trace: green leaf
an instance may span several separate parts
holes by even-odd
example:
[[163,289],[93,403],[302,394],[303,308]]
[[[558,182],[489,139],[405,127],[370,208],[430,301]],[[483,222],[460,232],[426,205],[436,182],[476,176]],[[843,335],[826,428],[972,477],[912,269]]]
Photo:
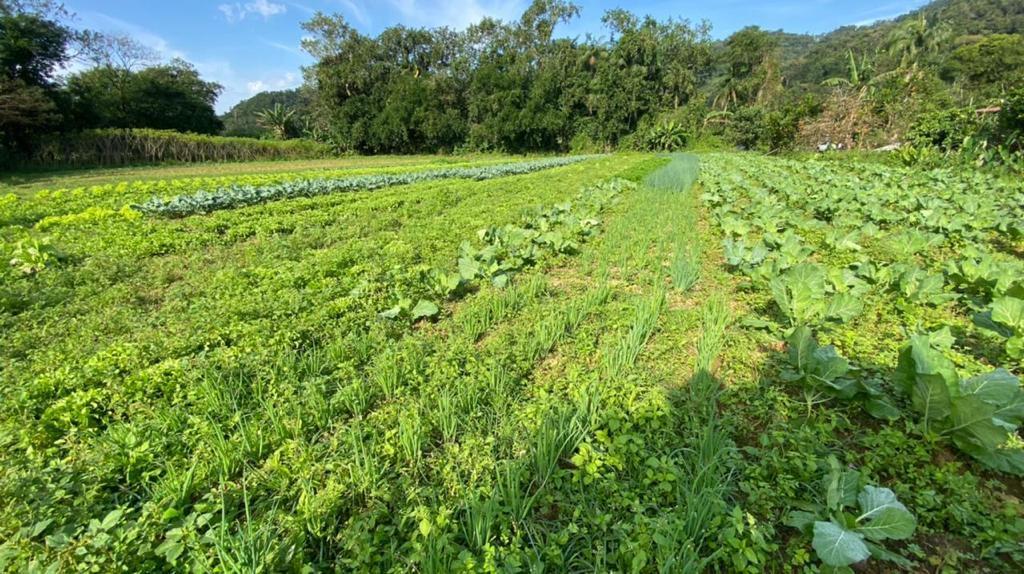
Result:
[[856,519],[858,524],[857,531],[872,540],[899,539],[909,538],[913,533],[916,527],[916,519],[897,498],[890,489],[874,487],[869,485],[864,488],[858,496],[858,502],[863,514]]
[[997,424],[993,419],[996,409],[993,405],[986,403],[976,396],[959,397],[953,404],[951,420],[953,426],[945,432],[951,436],[958,447],[965,452],[978,458],[991,453],[1006,443],[1009,437],[1007,429]]
[[996,322],[1012,329],[1018,334],[1024,332],[1024,300],[1019,299],[1012,297],[1002,297],[993,303],[992,313],[991,317]]
[[799,372],[807,372],[810,368],[810,364],[811,356],[817,347],[817,343],[814,340],[811,329],[806,326],[801,326],[796,328],[787,340],[787,350],[790,362]]
[[872,416],[879,419],[888,420],[893,420],[898,419],[901,415],[900,410],[896,407],[886,398],[872,398],[864,403],[865,410]]
[[1019,476],[1024,476],[1024,451],[1019,448],[1001,448],[992,452],[979,454],[974,457],[988,467],[994,470]]
[[870,557],[870,553],[865,543],[862,535],[843,528],[833,522],[814,522],[812,545],[818,557],[827,565],[837,567],[846,566],[866,560]]
[[464,256],[459,258],[458,263],[459,274],[462,280],[468,281],[472,281],[480,275],[480,264],[473,258]]
[[801,511],[793,511],[788,514],[784,523],[786,525],[806,533],[810,533],[815,522],[819,520],[819,518],[817,514],[811,512]]
[[961,394],[975,396],[987,403],[997,406],[1011,403],[1021,395],[1020,380],[1005,369],[1000,368],[989,373],[972,377],[961,382]]
[[830,471],[823,479],[826,495],[827,506],[829,510],[838,510],[843,507],[856,503],[859,486],[860,474],[856,471],[844,469],[835,457],[829,457]]
[[915,409],[924,416],[926,422],[941,420],[949,416],[951,399],[959,394],[959,377],[952,363],[935,345],[946,345],[945,334],[941,332],[933,335],[915,335],[900,353],[896,374],[896,380],[905,393],[909,395]]
[[997,323],[993,320],[991,311],[985,311],[987,312],[977,313],[972,316],[973,323],[980,328],[986,330],[993,332],[1002,337],[1007,338],[1014,336],[1013,329],[1004,326]]
[[940,421],[948,417],[951,411],[951,398],[947,381],[940,375],[931,375],[919,374],[911,391],[911,401],[915,409],[922,415],[926,422]]
[[862,300],[851,293],[841,293],[831,298],[825,313],[827,317],[837,319],[841,322],[848,322],[855,318],[862,312],[863,308]]
[[807,326],[801,326],[796,328],[787,340],[789,363],[804,377],[815,382],[824,383],[837,390],[849,385],[836,383],[836,379],[845,375],[849,370],[849,363],[838,354],[833,346],[820,347]]
[[111,511],[106,515],[100,524],[99,528],[105,531],[114,527],[120,520],[123,514],[123,509],[119,508]]
[[845,359],[838,355],[836,349],[830,345],[818,348],[812,353],[811,371],[814,376],[823,381],[830,382],[849,373],[849,362]]
[[498,288],[502,289],[508,286],[509,282],[509,275],[506,273],[499,273],[501,274],[494,275],[491,280],[493,285]]
[[906,570],[911,570],[914,566],[913,562],[896,553],[890,551],[878,544],[867,542],[866,544],[873,558],[886,561],[891,562]]
[[780,308],[790,319],[793,324],[810,324],[816,322],[826,311],[825,297],[827,278],[824,270],[821,265],[810,263],[802,263],[786,271],[783,275],[772,280],[770,286],[773,296]]
[[1012,337],[1007,341],[1006,350],[1009,356],[1014,359],[1020,359],[1024,358],[1024,336],[1018,335]]
[[422,318],[433,317],[437,315],[441,309],[433,302],[420,299],[412,310],[411,315],[413,320],[415,321]]

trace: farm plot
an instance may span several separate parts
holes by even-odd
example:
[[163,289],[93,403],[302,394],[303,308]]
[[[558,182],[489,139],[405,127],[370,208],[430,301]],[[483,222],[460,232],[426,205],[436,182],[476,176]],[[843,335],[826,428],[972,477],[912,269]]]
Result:
[[[254,560],[275,569],[302,563],[413,564],[422,560],[415,513],[455,501],[466,478],[486,469],[493,479],[494,459],[477,447],[490,440],[478,426],[475,439],[457,440],[457,424],[485,424],[487,414],[459,401],[484,400],[477,387],[451,384],[471,372],[483,376],[474,347],[439,338],[449,318],[417,335],[409,330],[419,308],[402,308],[403,299],[431,299],[445,308],[447,282],[433,283],[437,270],[459,270],[458,290],[503,282],[498,277],[580,248],[617,196],[628,195],[625,183],[594,185],[616,175],[641,176],[655,160],[621,155],[523,176],[482,181],[431,182],[393,189],[290,200],[176,220],[145,218],[65,221],[46,230],[64,255],[30,277],[4,277],[3,350],[3,528],[9,536],[4,555],[20,565],[33,556],[48,564],[129,568],[229,567],[233,560]],[[531,366],[609,297],[607,289],[596,289],[563,302],[542,305],[523,327],[537,332],[530,338],[511,336],[516,345],[495,345],[493,354],[510,376],[473,377],[473,384],[518,385]],[[472,299],[498,311],[481,313],[485,324],[502,320],[503,310],[547,298],[545,286],[525,277],[506,292]],[[480,226],[519,221],[534,250],[508,239],[498,242],[519,259],[488,257],[487,239],[475,237]],[[479,267],[464,276],[456,263],[463,241],[482,247],[468,256]],[[374,535],[394,537],[365,540],[384,512],[395,521]],[[515,234],[517,228],[501,226],[492,235]],[[480,336],[479,320],[464,321]],[[444,474],[420,478],[428,467]],[[426,458],[422,471],[408,464]]]
[[[703,158],[703,202],[722,239],[724,263],[736,279],[743,346],[725,352],[726,418],[733,420],[740,454],[738,480],[743,510],[751,516],[745,542],[762,561],[781,549],[791,567],[820,563],[839,569],[869,559],[888,569],[914,569],[929,564],[961,571],[1015,571],[1021,566],[1024,514],[1019,497],[1024,461],[1019,426],[1024,419],[1024,393],[1020,388],[1019,310],[1024,309],[1024,266],[1021,261],[1024,185],[970,172],[918,172],[872,165],[780,160],[746,155],[711,155]],[[884,528],[870,523],[870,505],[885,498],[898,507]],[[878,499],[876,486],[892,490]]]
[[11,193],[29,198],[39,191],[61,188],[74,188],[89,187],[122,182],[145,182],[178,179],[193,179],[238,176],[269,175],[279,173],[305,172],[311,175],[319,173],[391,171],[398,169],[431,168],[510,161],[507,157],[488,154],[452,156],[420,155],[396,156],[352,156],[307,160],[279,160],[126,167],[46,171],[17,171],[0,176],[0,193]]
[[606,156],[530,174],[491,179],[428,181],[394,188],[286,199],[183,217],[67,217],[38,225],[64,253],[30,274],[3,278],[0,410],[0,567],[143,571],[692,572],[849,571],[852,566],[888,570],[1018,571],[1024,523],[1019,477],[1021,396],[1013,306],[1020,293],[1020,184],[975,175],[716,154],[701,157]]

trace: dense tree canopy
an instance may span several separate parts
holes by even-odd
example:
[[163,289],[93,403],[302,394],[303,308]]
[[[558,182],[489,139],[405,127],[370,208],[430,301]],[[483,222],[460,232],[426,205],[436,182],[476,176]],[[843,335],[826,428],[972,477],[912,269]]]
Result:
[[223,125],[212,109],[222,87],[215,83],[203,81],[194,67],[182,60],[174,60],[168,64],[148,67],[137,72],[108,65],[94,68],[72,76],[68,81],[67,88],[71,98],[75,123],[82,128],[103,128],[107,127],[169,129],[184,132],[215,134],[220,132]]

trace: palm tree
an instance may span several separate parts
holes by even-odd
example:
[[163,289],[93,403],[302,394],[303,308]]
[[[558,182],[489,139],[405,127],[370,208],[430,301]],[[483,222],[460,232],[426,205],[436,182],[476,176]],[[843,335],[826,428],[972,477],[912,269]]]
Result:
[[917,70],[923,58],[936,54],[946,42],[950,35],[950,29],[948,25],[940,22],[931,25],[922,13],[918,18],[912,19],[903,24],[890,35],[888,50],[890,55],[899,58],[899,68],[912,72]]
[[296,111],[286,109],[282,104],[278,103],[272,107],[256,113],[258,124],[270,130],[277,139],[286,139],[290,122]]

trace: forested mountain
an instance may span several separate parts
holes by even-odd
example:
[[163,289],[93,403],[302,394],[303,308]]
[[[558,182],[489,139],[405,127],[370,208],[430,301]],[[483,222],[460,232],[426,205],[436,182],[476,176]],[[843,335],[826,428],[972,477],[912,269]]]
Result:
[[[868,26],[846,26],[821,36],[804,36],[804,50],[783,51],[784,68],[790,83],[817,83],[834,77],[847,75],[850,51],[859,56],[875,55],[883,66],[895,66],[901,47],[905,47],[908,42],[917,43],[917,48],[926,49],[932,64],[941,64],[957,47],[979,40],[978,36],[997,34],[1021,34],[1024,30],[1024,0],[938,0],[893,20],[881,21]],[[781,38],[793,36],[780,33]]]

